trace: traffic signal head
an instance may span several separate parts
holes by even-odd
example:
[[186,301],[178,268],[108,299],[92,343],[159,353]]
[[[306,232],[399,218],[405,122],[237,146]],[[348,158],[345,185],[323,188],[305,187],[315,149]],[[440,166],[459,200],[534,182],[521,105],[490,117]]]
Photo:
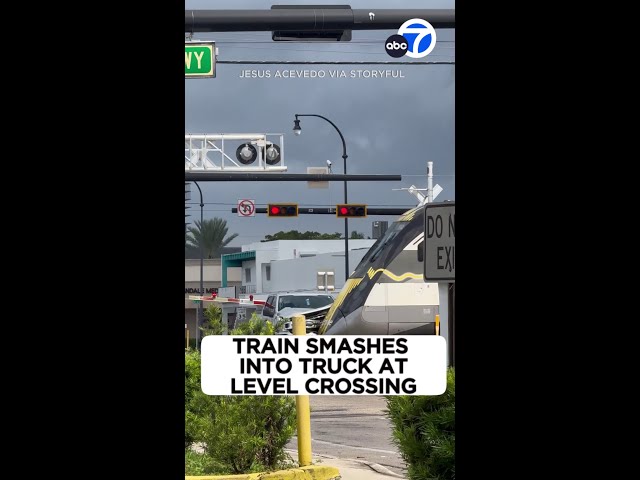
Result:
[[364,204],[338,204],[336,207],[336,216],[340,218],[363,218],[367,216],[367,206]]
[[267,209],[267,215],[270,217],[298,217],[298,204],[285,203],[285,204],[280,203],[276,204],[273,204],[268,204]]

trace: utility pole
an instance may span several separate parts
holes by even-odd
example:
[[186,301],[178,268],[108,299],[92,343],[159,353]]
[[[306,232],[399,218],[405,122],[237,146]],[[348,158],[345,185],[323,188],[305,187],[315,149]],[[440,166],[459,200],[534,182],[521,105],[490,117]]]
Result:
[[[295,135],[300,135],[301,133],[300,121],[298,117],[317,117],[323,119],[333,126],[341,138],[343,149],[344,175],[345,179],[344,184],[344,203],[348,205],[347,190],[347,159],[348,157],[346,149],[346,143],[343,134],[333,122],[324,116],[316,114],[295,114],[294,128],[293,130]],[[349,266],[349,251],[348,242],[349,238],[348,225],[348,218],[345,217],[344,221],[345,229],[345,282],[347,281],[350,275]]]
[[[200,196],[200,236],[199,240],[200,252],[200,287],[199,291],[201,296],[205,296],[203,282],[204,250],[202,233],[203,231],[203,211],[204,205],[202,191],[197,182],[193,181],[198,189]],[[203,322],[203,302],[199,300],[196,321],[196,350],[199,350],[200,344],[200,327]]]
[[433,167],[433,162],[429,161],[427,164],[427,202],[429,203],[433,203],[433,171],[432,173]]

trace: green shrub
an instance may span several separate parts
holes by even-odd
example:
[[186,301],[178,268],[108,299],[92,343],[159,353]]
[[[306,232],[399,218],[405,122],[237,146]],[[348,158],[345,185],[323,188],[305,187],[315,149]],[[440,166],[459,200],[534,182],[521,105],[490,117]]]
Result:
[[[230,332],[231,335],[272,335],[284,326],[285,320],[283,319],[274,325],[270,321],[263,318],[254,312],[250,319],[245,322],[239,323],[237,327]],[[213,303],[204,310],[204,315],[206,319],[203,323],[201,329],[202,337],[210,335],[222,335],[224,332],[224,325],[222,321],[222,309]]]
[[295,432],[295,405],[291,397],[267,396],[217,396],[207,398],[208,408],[203,408],[200,403],[200,414],[192,420],[198,425],[194,433],[197,440],[205,444],[205,452],[214,460],[228,466],[232,473],[245,473],[267,469],[275,469],[287,458],[283,448]]
[[191,350],[185,353],[185,449],[187,449],[194,443],[194,414],[190,409],[193,396],[201,391],[200,384],[200,354],[195,350]]
[[[282,467],[288,458],[284,448],[295,432],[296,424],[295,398],[287,396],[210,396],[203,393],[200,386],[200,353],[193,350],[185,353],[185,448],[195,443],[201,443],[208,458],[208,473],[247,473],[269,469],[277,469]],[[276,328],[268,321],[254,315],[251,319],[232,331],[231,334],[257,335],[273,334]],[[204,467],[198,467],[204,460],[194,458],[191,471],[204,471]]]
[[208,456],[203,453],[196,452],[192,450],[185,450],[185,475],[194,476],[211,475],[222,474],[226,473],[224,466],[216,463]]
[[265,396],[263,397],[250,397],[259,400],[254,407],[257,409],[257,417],[263,419],[263,429],[262,433],[264,442],[258,453],[258,461],[269,468],[274,469],[281,466],[290,459],[284,451],[285,446],[294,434],[296,430],[296,412],[295,401],[292,397],[284,396]]
[[210,304],[204,311],[205,320],[201,326],[202,336],[213,335],[222,335],[224,332],[224,327],[222,321],[222,308],[214,304]]
[[284,318],[274,325],[270,321],[263,318],[254,313],[248,321],[240,323],[237,327],[230,332],[231,335],[273,335],[282,328],[285,322]]
[[447,389],[444,394],[437,396],[387,396],[387,416],[391,419],[393,426],[393,439],[398,446],[404,459],[408,466],[408,475],[410,480],[455,480],[455,373],[454,369],[450,368],[447,375]]

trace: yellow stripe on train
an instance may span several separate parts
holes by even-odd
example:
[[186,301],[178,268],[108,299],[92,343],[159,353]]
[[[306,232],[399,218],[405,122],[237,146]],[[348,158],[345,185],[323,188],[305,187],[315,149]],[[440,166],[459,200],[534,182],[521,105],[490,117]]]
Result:
[[419,280],[423,279],[423,275],[417,274],[410,272],[406,272],[400,275],[396,275],[392,272],[386,269],[382,268],[375,270],[373,268],[369,268],[367,274],[370,280],[379,272],[381,272],[387,276],[395,281],[399,282],[404,280],[408,278],[418,279]]
[[421,207],[416,207],[412,209],[403,214],[398,220],[399,221],[403,222],[407,222],[411,221],[417,212]]

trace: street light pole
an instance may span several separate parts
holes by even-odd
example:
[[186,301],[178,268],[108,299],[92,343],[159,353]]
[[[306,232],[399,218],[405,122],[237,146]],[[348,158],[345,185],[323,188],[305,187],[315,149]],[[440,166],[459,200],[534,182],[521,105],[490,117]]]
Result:
[[[203,207],[204,207],[202,191],[197,182],[193,181],[200,193],[200,237],[199,241],[200,247],[200,295],[204,297],[203,277],[204,253],[202,233],[203,227]],[[200,326],[202,322],[203,312],[203,301],[201,300],[198,304],[198,311],[196,321],[196,351],[199,347],[200,335]]]
[[[346,150],[346,143],[343,135],[336,125],[329,119],[323,116],[315,114],[295,114],[294,128],[294,132],[297,136],[301,133],[301,129],[298,117],[315,117],[322,118],[333,126],[338,133],[341,139],[343,148],[343,154],[342,156],[344,164],[344,174],[347,175],[347,165],[346,161],[348,157]],[[350,275],[349,267],[348,228],[348,219],[344,218],[345,226],[345,283]],[[344,203],[348,204],[347,193],[347,182],[345,179],[344,184]]]

